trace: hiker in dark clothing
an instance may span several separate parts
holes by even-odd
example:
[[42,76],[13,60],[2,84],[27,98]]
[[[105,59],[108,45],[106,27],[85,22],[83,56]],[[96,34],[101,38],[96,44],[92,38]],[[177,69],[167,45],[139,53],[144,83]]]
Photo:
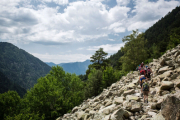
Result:
[[150,67],[147,67],[146,74],[147,75],[145,75],[148,80],[152,79],[151,78],[152,71]]
[[142,86],[143,93],[144,97],[144,103],[147,102],[148,104],[148,95],[150,91],[149,83],[147,81],[149,80],[145,79],[145,81]]
[[139,84],[141,87],[141,96],[143,96],[143,93],[142,86],[146,78],[143,74],[139,77]]

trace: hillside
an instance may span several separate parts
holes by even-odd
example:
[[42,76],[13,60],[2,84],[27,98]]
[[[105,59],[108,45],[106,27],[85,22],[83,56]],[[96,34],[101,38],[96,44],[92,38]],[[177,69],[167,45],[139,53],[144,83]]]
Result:
[[[177,7],[170,12],[165,16],[148,29],[145,32],[145,37],[148,41],[148,47],[150,47],[154,44],[155,44],[160,47],[160,52],[163,52],[168,49],[167,48],[168,44],[170,44],[170,37],[173,33],[173,32],[177,34],[180,34],[179,32],[180,24],[180,6],[178,7]],[[177,42],[176,46],[178,44]]]
[[[87,60],[83,62],[78,62],[66,63],[56,64],[58,65],[62,67],[63,67],[64,71],[71,73],[75,73],[75,74],[79,75],[83,74],[81,75],[86,74],[86,70],[87,70],[89,64],[91,64],[90,60]],[[56,66],[57,65],[51,62],[49,63],[45,63],[48,65],[52,67],[52,66]]]
[[118,50],[118,52],[112,55],[108,58],[110,62],[110,63],[113,67],[114,68],[120,69],[119,66],[121,65],[119,61],[119,58],[124,55],[122,51],[120,50]]
[[10,90],[17,91],[18,95],[19,94],[22,98],[23,96],[26,92],[26,90],[20,86],[12,82],[1,72],[0,73],[0,93],[2,93],[6,92]]
[[97,120],[122,120],[126,119],[131,120],[150,120],[148,119],[155,120],[179,120],[180,118],[179,114],[180,104],[180,45],[173,49],[168,51],[158,59],[154,59],[152,62],[147,65],[150,66],[153,72],[152,78],[148,81],[150,86],[150,91],[148,99],[149,103],[144,103],[144,101],[140,94],[140,86],[138,83],[139,75],[139,71],[132,71],[125,76],[124,76],[118,81],[106,89],[99,95],[88,99],[78,106],[74,107],[71,112],[66,114],[62,117],[57,118],[56,120],[92,120],[90,119]]
[[[167,50],[173,48],[179,44],[180,44],[180,6],[174,9],[165,16],[158,21],[152,26],[145,31],[144,36],[147,41],[146,47],[148,52],[148,55],[149,59],[161,57],[159,56]],[[111,61],[110,64],[114,67],[119,69],[121,63],[119,63],[119,58],[123,56],[124,55],[120,49],[118,52],[113,55],[110,56],[109,60]],[[154,55],[151,54],[153,53]]]
[[37,58],[23,50],[17,47],[10,43],[4,42],[0,42],[0,70],[10,81],[19,85],[26,90],[31,88],[36,82],[37,84],[37,79],[41,77],[46,75],[51,69],[52,68]]

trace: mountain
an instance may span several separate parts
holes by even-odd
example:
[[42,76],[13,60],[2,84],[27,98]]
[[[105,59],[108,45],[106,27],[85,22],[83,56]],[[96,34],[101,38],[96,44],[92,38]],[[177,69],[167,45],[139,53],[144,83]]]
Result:
[[67,63],[59,64],[59,66],[62,66],[65,71],[70,73],[74,73],[78,75],[83,74],[85,74],[87,69],[88,69],[88,65],[91,64],[90,60],[85,60],[87,61],[81,62]]
[[34,86],[35,83],[37,83],[37,79],[41,77],[46,75],[52,69],[49,66],[37,58],[23,50],[17,47],[10,43],[4,42],[0,42],[0,70],[12,83],[16,83],[18,85],[27,90]]
[[9,90],[17,91],[18,95],[19,94],[22,98],[23,96],[26,92],[26,90],[17,84],[12,82],[1,72],[0,73],[0,93],[3,93],[8,91]]
[[44,62],[51,67],[54,66],[56,66],[56,64],[52,62]]
[[120,50],[118,50],[118,52],[112,55],[108,58],[110,62],[110,64],[114,67],[112,68],[121,69],[117,67],[119,67],[121,63],[119,62],[119,58],[125,54]]
[[[62,67],[63,67],[64,71],[71,73],[74,73],[78,75],[83,74],[85,74],[87,69],[88,69],[89,64],[91,64],[90,60],[87,60],[83,62],[79,62],[65,63],[56,64],[58,65]],[[50,67],[57,65],[55,64],[51,62],[52,63],[45,63],[50,66],[52,66]]]
[[[154,44],[155,44],[160,48],[160,52],[163,52],[167,50],[168,43],[169,45],[170,43],[170,35],[171,37],[172,33],[176,33],[180,34],[179,32],[180,30],[180,6],[178,7],[177,7],[170,12],[162,18],[152,26],[148,29],[145,32],[145,37],[148,41],[148,47],[150,47]],[[174,47],[180,43],[177,43],[173,48]]]
[[[147,47],[149,51],[149,58],[158,58],[163,53],[167,50],[172,48],[180,44],[180,6],[178,7],[177,7],[170,12],[158,21],[152,26],[145,31],[144,36],[146,40],[147,38],[148,44],[147,42]],[[110,64],[114,67],[120,69],[117,67],[119,67],[121,63],[119,63],[119,58],[123,56],[125,54],[123,54],[120,49],[118,52],[110,56],[109,61],[110,59]],[[155,48],[156,45],[157,49],[155,50],[157,53],[157,55],[156,56],[152,56],[153,50]],[[172,40],[170,39],[173,38]],[[172,47],[167,47],[170,46]]]

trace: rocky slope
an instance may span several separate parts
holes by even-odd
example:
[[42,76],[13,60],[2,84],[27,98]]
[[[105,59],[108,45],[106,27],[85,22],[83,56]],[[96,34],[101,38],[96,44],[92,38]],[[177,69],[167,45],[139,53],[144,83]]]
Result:
[[72,109],[71,113],[66,114],[63,116],[56,119],[57,120],[151,120],[180,120],[180,45],[173,49],[168,51],[158,59],[154,59],[149,65],[153,71],[153,75],[151,80],[149,81],[150,85],[149,103],[143,103],[143,99],[140,95],[140,87],[138,83],[139,72],[137,71],[130,72],[127,76],[122,77],[119,81],[113,84],[108,88],[103,90],[101,94],[95,97],[90,98],[84,101],[81,105],[77,106]]

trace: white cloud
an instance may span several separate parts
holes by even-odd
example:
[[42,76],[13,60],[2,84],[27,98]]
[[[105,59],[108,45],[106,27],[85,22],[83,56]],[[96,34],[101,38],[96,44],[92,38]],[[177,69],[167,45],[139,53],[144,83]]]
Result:
[[130,0],[116,0],[117,4],[123,6],[125,6],[129,4]]
[[123,27],[117,27],[119,28],[114,28],[114,32],[117,33],[125,32],[126,29]]
[[82,62],[88,59],[91,59],[89,58],[93,55],[76,54],[65,54],[67,55],[61,54],[47,54],[49,53],[44,54],[34,53],[30,53],[34,56],[37,57],[41,60],[45,62],[52,62],[52,61],[56,64],[63,63],[76,62],[74,61],[81,62]]
[[53,2],[60,5],[66,5],[70,2],[67,0],[42,0],[40,1],[47,2]]
[[90,47],[86,50],[90,50],[94,51],[100,49],[98,48],[103,48],[104,51],[108,53],[116,53],[119,49],[120,51],[120,48],[124,46],[125,43],[120,43],[122,44],[109,44],[97,46],[88,46]]
[[116,41],[113,39],[107,39],[110,41]]
[[126,25],[127,26],[129,31],[136,29],[146,29],[151,26],[161,18],[167,14],[167,13],[173,9],[178,5],[180,5],[180,1],[171,1],[159,0],[156,2],[151,2],[147,0],[134,0],[135,2],[135,9],[131,12],[135,13],[135,17],[134,15],[131,19],[129,19]]
[[[15,7],[3,7],[0,11],[1,16],[0,17],[4,19],[5,23],[8,27],[5,27],[6,33],[1,34],[0,37],[4,39],[9,39],[17,41],[21,39],[27,42],[36,42],[40,43],[47,42],[63,43],[74,42],[78,41],[78,42],[90,40],[96,40],[100,38],[108,37],[108,34],[115,33],[124,32],[125,30],[122,25],[121,27],[119,26],[123,24],[124,19],[127,19],[127,13],[131,8],[116,6],[112,8],[108,11],[105,5],[100,2],[90,1],[78,1],[69,4],[65,10],[64,8],[64,13],[59,13],[57,7],[52,8],[45,5],[41,5],[37,6],[37,10],[30,7],[27,8],[23,7],[18,8],[14,6]],[[111,29],[103,29],[106,26]],[[4,29],[1,25],[0,29]],[[50,0],[45,2],[50,2]]]

